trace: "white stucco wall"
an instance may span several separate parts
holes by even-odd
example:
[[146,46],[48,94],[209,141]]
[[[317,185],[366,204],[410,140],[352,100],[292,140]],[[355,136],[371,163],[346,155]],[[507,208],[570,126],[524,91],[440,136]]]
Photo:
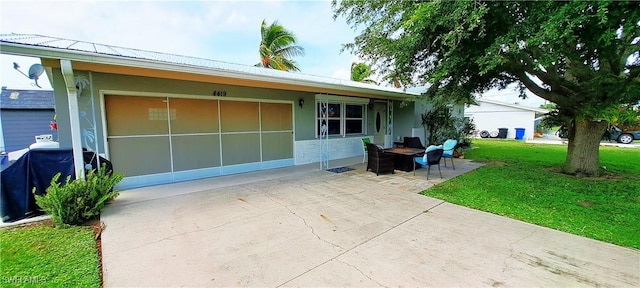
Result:
[[[340,137],[332,138],[328,139],[329,156],[329,160],[333,160],[351,157],[360,156],[364,154],[362,138],[369,138],[373,141],[373,135],[368,136],[348,137],[344,138]],[[294,151],[295,165],[300,165],[318,162],[321,162],[320,139],[311,140],[294,141]]]
[[470,117],[475,123],[477,131],[479,132],[483,130],[492,131],[498,131],[498,128],[508,128],[507,139],[515,139],[515,128],[525,128],[525,139],[529,139],[533,138],[534,130],[534,126],[535,112],[528,110],[479,101],[479,106],[472,105],[464,110],[465,117]]

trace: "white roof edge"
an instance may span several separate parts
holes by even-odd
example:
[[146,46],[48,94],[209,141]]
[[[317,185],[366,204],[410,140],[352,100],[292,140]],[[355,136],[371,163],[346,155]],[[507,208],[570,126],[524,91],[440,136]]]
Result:
[[477,101],[480,102],[485,102],[497,105],[505,106],[524,110],[527,110],[539,113],[549,113],[550,111],[545,109],[529,107],[516,104],[508,103],[500,101],[489,99],[478,98]]
[[[413,96],[418,96],[421,94],[412,92],[393,91],[385,89],[379,89],[353,86],[300,79],[290,79],[267,75],[262,75],[251,73],[245,73],[238,71],[226,70],[183,64],[160,61],[148,59],[127,57],[52,47],[0,41],[0,51],[4,54],[35,57],[62,59],[100,64],[106,64],[145,68],[177,72],[183,72],[203,75],[224,77],[238,79],[244,79],[269,82],[283,84],[298,85],[313,88],[333,89],[353,92],[373,94],[371,96],[381,96],[403,100],[412,100]],[[346,81],[341,79],[326,78],[331,80]],[[309,75],[315,77],[327,78],[326,77]]]

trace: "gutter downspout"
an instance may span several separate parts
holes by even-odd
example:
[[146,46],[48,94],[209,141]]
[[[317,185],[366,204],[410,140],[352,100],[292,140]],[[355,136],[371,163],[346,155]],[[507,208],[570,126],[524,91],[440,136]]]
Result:
[[83,153],[82,148],[80,124],[78,102],[78,98],[71,60],[60,60],[62,74],[66,85],[69,107],[69,116],[71,129],[72,150],[73,152],[74,164],[76,179],[85,179]]

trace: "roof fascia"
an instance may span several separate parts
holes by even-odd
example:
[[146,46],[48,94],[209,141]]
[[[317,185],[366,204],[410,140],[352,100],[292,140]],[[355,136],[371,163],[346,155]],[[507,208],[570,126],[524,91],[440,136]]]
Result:
[[478,102],[484,102],[502,106],[510,107],[518,109],[531,111],[539,113],[546,113],[550,112],[548,110],[535,108],[518,105],[503,102],[494,100],[486,99],[478,99]]

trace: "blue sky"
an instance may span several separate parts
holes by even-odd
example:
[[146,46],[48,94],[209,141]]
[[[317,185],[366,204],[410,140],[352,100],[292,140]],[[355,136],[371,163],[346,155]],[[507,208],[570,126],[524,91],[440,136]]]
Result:
[[[258,63],[258,47],[260,40],[260,24],[264,18],[269,23],[275,20],[295,34],[306,55],[295,59],[303,73],[336,78],[348,78],[350,65],[355,57],[347,52],[340,53],[341,45],[352,40],[355,34],[343,19],[333,20],[330,1],[304,1],[115,1],[38,1],[3,1],[1,5],[1,33],[15,33],[38,34],[119,46],[199,57],[227,62],[250,65]],[[15,83],[11,74],[21,75],[12,69],[12,61],[2,61],[2,85],[11,87],[29,85],[28,79]],[[26,70],[30,64],[25,59],[20,65]]]
[[[260,24],[264,18],[269,23],[275,20],[296,35],[300,45],[305,49],[305,56],[295,58],[302,73],[348,80],[351,63],[359,59],[347,51],[340,53],[342,45],[352,41],[356,34],[342,17],[334,20],[330,0],[314,0],[192,1],[27,1],[3,0],[0,4],[0,33],[38,34],[153,51],[178,54],[240,64],[253,65],[259,61],[258,50],[260,39]],[[25,73],[31,64],[37,63],[38,59],[20,58],[2,55],[0,59],[0,84],[12,88],[28,89],[33,88],[30,80],[13,70],[12,62],[18,62]],[[495,94],[508,102],[521,102],[512,90],[503,90]],[[43,84],[50,89],[47,81],[38,81]]]

